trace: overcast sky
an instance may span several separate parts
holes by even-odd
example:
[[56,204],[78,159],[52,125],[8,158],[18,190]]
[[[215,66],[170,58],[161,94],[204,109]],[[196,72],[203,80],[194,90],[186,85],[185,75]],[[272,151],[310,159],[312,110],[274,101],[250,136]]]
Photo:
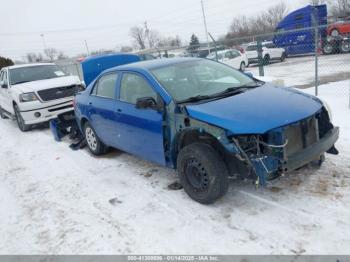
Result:
[[[86,52],[84,40],[86,40],[90,50],[118,48],[122,45],[131,45],[131,40],[129,34],[130,27],[148,22],[149,28],[154,29],[165,36],[173,36],[178,35],[187,43],[191,34],[196,33],[201,40],[205,41],[205,33],[203,23],[200,0],[58,0],[0,0],[1,5],[0,50],[0,55],[20,60],[28,52],[42,52],[44,48],[43,35],[47,47],[52,47],[62,50],[70,56]],[[215,37],[225,34],[233,17],[239,15],[253,15],[268,8],[281,0],[204,0],[207,18],[208,30]],[[290,10],[298,8],[307,4],[308,0],[284,0]]]

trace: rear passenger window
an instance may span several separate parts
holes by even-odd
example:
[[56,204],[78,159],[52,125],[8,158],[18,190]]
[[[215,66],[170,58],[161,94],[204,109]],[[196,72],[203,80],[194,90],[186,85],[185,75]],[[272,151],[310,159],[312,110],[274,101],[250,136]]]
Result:
[[94,95],[102,97],[114,99],[115,98],[116,90],[116,83],[118,74],[116,73],[111,73],[101,77],[95,85],[93,90],[92,93]]

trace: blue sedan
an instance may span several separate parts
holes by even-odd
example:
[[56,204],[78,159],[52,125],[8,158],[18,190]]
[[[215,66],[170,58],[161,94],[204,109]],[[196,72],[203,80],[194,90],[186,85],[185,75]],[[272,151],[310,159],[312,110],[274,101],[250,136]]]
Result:
[[105,153],[110,146],[164,166],[177,169],[180,181],[186,192],[192,199],[204,204],[213,203],[227,192],[230,177],[253,178],[260,184],[301,167],[315,160],[322,162],[326,152],[333,154],[338,153],[334,145],[338,138],[339,129],[332,125],[326,108],[321,101],[314,97],[289,88],[276,87],[253,78],[226,65],[205,59],[193,58],[180,58],[149,61],[120,66],[104,71],[82,92],[78,93],[75,99],[75,113],[77,122],[86,139],[88,147],[93,154],[98,155]]

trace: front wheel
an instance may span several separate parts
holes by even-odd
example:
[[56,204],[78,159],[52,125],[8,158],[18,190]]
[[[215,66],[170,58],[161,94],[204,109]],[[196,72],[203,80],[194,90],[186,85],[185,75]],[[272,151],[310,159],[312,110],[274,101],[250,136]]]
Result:
[[87,121],[84,126],[84,133],[85,137],[88,147],[92,154],[97,155],[101,155],[107,152],[107,147],[98,137],[95,131],[92,127]]
[[270,62],[270,57],[271,56],[267,55],[263,58],[263,63],[264,65],[268,65]]
[[201,143],[193,143],[183,148],[180,152],[177,161],[177,170],[180,181],[186,193],[194,200],[203,204],[211,204],[226,194],[228,187],[228,171],[224,162],[216,151],[209,145]]
[[26,125],[24,120],[17,105],[15,103],[14,108],[14,109],[16,121],[20,130],[23,132],[25,132],[29,130],[30,130],[31,126],[30,125]]
[[333,53],[333,45],[329,43],[328,43],[324,45],[323,48],[323,52],[325,55],[329,55]]

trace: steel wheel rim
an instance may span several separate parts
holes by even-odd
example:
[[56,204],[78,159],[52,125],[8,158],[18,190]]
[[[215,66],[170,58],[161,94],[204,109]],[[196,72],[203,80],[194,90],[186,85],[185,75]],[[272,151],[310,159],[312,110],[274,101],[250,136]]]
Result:
[[195,192],[202,192],[207,190],[209,186],[209,179],[208,175],[206,171],[200,162],[193,158],[192,158],[187,161],[187,162],[184,169],[187,182],[188,182]]
[[332,46],[330,45],[326,45],[324,48],[325,53],[329,54],[329,52],[330,54],[332,50]]
[[90,149],[94,151],[97,149],[97,139],[95,134],[93,130],[91,129],[93,128],[87,127],[85,131],[86,139]]

